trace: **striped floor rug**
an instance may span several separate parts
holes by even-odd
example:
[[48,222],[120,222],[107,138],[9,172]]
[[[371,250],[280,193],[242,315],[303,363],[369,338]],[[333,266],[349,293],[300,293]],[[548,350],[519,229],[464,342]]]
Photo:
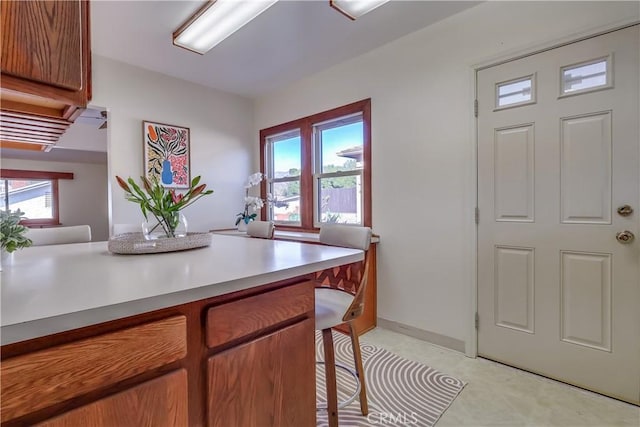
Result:
[[[466,384],[460,380],[442,373],[421,363],[402,358],[386,350],[361,342],[362,356],[368,390],[369,415],[362,417],[358,399],[343,409],[339,410],[339,427],[385,426],[409,426],[424,427],[433,426],[461,391]],[[342,334],[333,332],[337,363],[353,368],[353,357],[349,338]],[[356,386],[352,377],[338,368],[337,372],[339,400],[344,400],[351,395]],[[325,376],[323,364],[317,367],[317,387],[318,405],[325,403]],[[316,352],[318,362],[324,359],[321,334],[316,332]],[[318,411],[317,416],[317,426],[328,426],[326,411]]]

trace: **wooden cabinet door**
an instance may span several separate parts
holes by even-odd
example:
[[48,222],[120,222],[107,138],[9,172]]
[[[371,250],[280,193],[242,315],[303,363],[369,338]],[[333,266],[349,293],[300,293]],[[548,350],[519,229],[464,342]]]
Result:
[[187,391],[187,371],[182,369],[146,382],[127,390],[78,408],[56,417],[38,424],[37,427],[73,427],[82,426],[103,427],[124,426],[151,427],[186,427],[188,423],[187,408],[188,404]]
[[91,98],[90,40],[89,23],[89,0],[22,1],[10,0],[0,2],[0,59],[2,76],[1,87],[2,109],[10,111],[64,119],[70,119],[75,109],[70,107],[85,107]]
[[315,388],[314,323],[312,319],[307,319],[258,339],[230,349],[208,358],[208,380],[207,415],[209,427],[271,426],[276,427],[311,427],[316,425]]
[[82,33],[80,1],[2,1],[2,48],[1,63],[3,73],[71,90],[79,90],[82,86]]

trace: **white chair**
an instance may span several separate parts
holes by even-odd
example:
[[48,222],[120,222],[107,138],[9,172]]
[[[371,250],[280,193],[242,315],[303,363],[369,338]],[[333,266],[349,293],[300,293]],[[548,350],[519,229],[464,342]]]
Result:
[[[353,324],[354,320],[364,312],[364,299],[369,270],[369,248],[371,240],[371,229],[367,227],[340,225],[327,225],[321,227],[319,239],[321,243],[329,245],[360,249],[366,251],[365,258],[363,262],[341,267],[323,272],[315,291],[315,314],[316,330],[322,330],[326,377],[328,418],[330,427],[338,427],[338,409],[347,406],[359,395],[361,411],[363,415],[367,415],[368,411],[365,378],[358,336]],[[332,328],[344,323],[348,323],[353,350],[356,373],[346,367],[337,365],[353,375],[357,384],[356,390],[350,398],[343,402],[338,403],[337,398],[336,370],[335,355],[332,333]]]
[[25,235],[32,240],[34,246],[39,246],[59,244],[91,242],[91,229],[89,225],[79,225],[77,226],[69,226],[45,228],[29,228]]
[[246,234],[252,237],[255,237],[267,239],[272,239],[274,235],[275,226],[273,221],[252,221],[247,224],[247,229]]
[[113,235],[118,235],[126,233],[142,233],[142,225],[140,224],[127,224],[124,223],[120,224],[114,224],[113,227]]

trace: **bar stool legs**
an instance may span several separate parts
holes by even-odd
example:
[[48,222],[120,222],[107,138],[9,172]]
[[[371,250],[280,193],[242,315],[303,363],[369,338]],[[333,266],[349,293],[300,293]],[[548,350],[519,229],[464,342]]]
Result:
[[329,425],[331,427],[338,427],[337,389],[335,363],[335,359],[334,346],[331,327],[322,331],[324,352],[324,356],[326,377],[327,399],[327,410]]
[[355,329],[353,322],[349,322],[349,325],[355,365],[358,376],[361,386],[359,399],[360,403],[361,411],[362,415],[368,415],[368,406],[366,390],[366,384],[364,371],[359,340],[357,332]]
[[354,359],[355,372],[348,368],[341,365],[339,367],[345,370],[352,375],[357,376],[356,381],[359,382],[358,387],[360,389],[355,391],[353,396],[338,406],[335,352],[333,338],[331,328],[322,330],[322,334],[324,351],[324,360],[326,380],[327,406],[328,421],[330,427],[338,427],[338,408],[352,402],[359,393],[360,406],[362,415],[368,415],[368,408],[365,377],[358,335],[354,327],[352,322],[349,322],[351,341]]

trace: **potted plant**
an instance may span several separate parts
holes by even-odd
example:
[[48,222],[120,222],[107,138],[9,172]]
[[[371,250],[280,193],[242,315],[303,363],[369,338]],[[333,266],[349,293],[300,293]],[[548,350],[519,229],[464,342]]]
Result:
[[244,187],[245,188],[244,207],[243,211],[237,214],[235,224],[241,232],[246,230],[248,223],[255,220],[257,216],[257,212],[267,203],[276,203],[277,199],[268,192],[266,200],[256,196],[250,196],[249,192],[251,188],[258,185],[266,177],[263,173],[258,172],[249,176],[247,182]]
[[32,241],[24,235],[26,234],[27,228],[19,223],[24,216],[24,212],[19,209],[12,211],[8,209],[6,210],[0,210],[0,233],[1,255],[2,260],[6,259],[10,253],[22,248],[28,247],[32,245]]
[[[125,192],[126,200],[139,204],[143,215],[148,222],[143,230],[146,239],[168,238],[183,237],[186,233],[186,221],[180,211],[204,196],[213,193],[213,190],[205,190],[207,184],[199,184],[201,177],[197,176],[192,180],[188,189],[183,194],[177,194],[174,190],[163,187],[157,180],[141,177],[142,186],[138,186],[131,177],[127,181],[116,175],[117,183]],[[184,230],[179,230],[181,223]],[[148,218],[150,212],[152,219]]]

